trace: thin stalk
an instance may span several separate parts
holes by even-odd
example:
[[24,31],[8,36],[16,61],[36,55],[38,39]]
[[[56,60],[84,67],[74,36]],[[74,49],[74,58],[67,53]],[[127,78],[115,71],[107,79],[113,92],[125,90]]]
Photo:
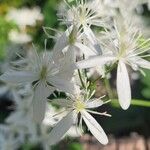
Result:
[[[131,105],[143,107],[150,107],[150,101],[140,100],[136,99],[132,99],[131,101]],[[111,101],[112,105],[119,106],[119,103],[117,99],[112,99]]]
[[[105,75],[106,75],[112,71],[116,66],[116,63],[112,65],[105,73]],[[98,81],[98,80],[102,78],[102,76],[99,77],[92,82],[94,83]]]
[[82,81],[82,76],[80,70],[78,68],[78,73],[82,87],[85,88],[86,87],[83,80]]
[[108,94],[109,98],[112,99],[113,97],[113,92],[112,92],[110,83],[109,79],[105,78],[104,81]]

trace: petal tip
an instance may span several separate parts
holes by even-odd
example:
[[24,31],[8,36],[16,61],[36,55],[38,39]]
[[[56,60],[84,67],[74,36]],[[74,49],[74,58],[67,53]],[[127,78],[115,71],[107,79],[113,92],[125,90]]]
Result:
[[123,110],[127,110],[130,106],[130,102],[128,103],[122,103],[124,104],[120,103],[120,105]]
[[102,142],[100,142],[104,145],[107,145],[109,142],[108,138],[107,138]]

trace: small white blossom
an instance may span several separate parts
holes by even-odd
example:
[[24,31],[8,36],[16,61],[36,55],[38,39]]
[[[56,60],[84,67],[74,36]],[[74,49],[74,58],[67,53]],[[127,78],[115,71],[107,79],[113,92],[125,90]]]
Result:
[[[82,121],[83,119],[91,133],[96,137],[99,142],[103,144],[107,144],[108,143],[108,139],[104,131],[100,125],[98,123],[90,114],[90,113],[94,114],[111,116],[105,113],[107,112],[101,113],[91,110],[89,109],[91,109],[99,107],[105,103],[99,98],[100,99],[91,99],[92,96],[88,96],[87,93],[85,95],[81,95],[71,96],[70,98],[66,99],[57,99],[53,101],[53,103],[65,108],[68,113],[67,114],[63,119],[59,121],[56,125],[51,131],[48,138],[49,138],[49,144],[52,145],[57,143],[62,137],[71,127],[73,124],[77,124],[79,121],[79,125],[82,129]],[[81,115],[79,120],[79,114]]]
[[31,36],[26,33],[20,32],[13,30],[11,32],[10,30],[9,36],[9,40],[17,44],[23,44],[31,42],[32,40]]
[[126,65],[130,65],[134,70],[138,70],[142,68],[150,69],[150,62],[142,58],[149,56],[150,55],[144,55],[144,53],[148,52],[150,49],[150,44],[149,46],[150,39],[142,41],[142,37],[138,30],[134,30],[136,29],[130,25],[129,24],[119,20],[116,20],[115,25],[115,31],[116,37],[109,41],[113,44],[108,44],[105,46],[109,48],[112,53],[113,54],[107,55],[97,56],[89,59],[78,62],[77,63],[77,67],[80,68],[89,68],[95,66],[97,66],[97,64],[103,65],[104,64],[108,64],[106,63],[111,62],[113,63],[118,62],[117,75],[117,91],[119,99],[120,104],[123,109],[127,109],[130,105],[131,97],[131,92],[129,78]]
[[46,99],[54,90],[58,89],[64,91],[68,93],[74,93],[75,91],[75,87],[73,83],[71,82],[71,78],[72,76],[70,74],[67,76],[66,72],[70,73],[72,68],[67,65],[65,67],[65,60],[62,64],[58,65],[56,65],[53,60],[48,53],[44,52],[42,56],[39,56],[35,50],[33,57],[29,60],[29,67],[24,71],[18,71],[10,70],[5,72],[0,78],[0,80],[10,83],[16,84],[19,83],[34,83],[34,88],[33,107],[33,115],[36,122],[40,122],[43,120],[45,112],[46,103]]
[[15,21],[17,25],[21,28],[23,28],[27,25],[34,26],[36,25],[36,21],[39,20],[43,20],[43,16],[40,11],[41,11],[40,8],[36,7],[32,9],[26,8],[16,9],[14,8],[10,9],[10,10],[7,15],[6,18],[6,19]]

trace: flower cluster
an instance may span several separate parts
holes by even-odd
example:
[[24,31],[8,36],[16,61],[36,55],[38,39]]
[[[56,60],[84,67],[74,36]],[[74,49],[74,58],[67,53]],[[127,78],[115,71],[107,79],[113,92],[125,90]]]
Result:
[[[104,131],[100,125],[91,114],[99,115],[110,116],[107,112],[100,112],[92,110],[107,103],[109,100],[103,101],[104,97],[96,98],[95,95],[95,91],[91,87],[92,83],[88,74],[92,68],[99,73],[101,78],[107,78],[109,73],[114,69],[117,68],[116,86],[118,98],[121,107],[125,110],[129,108],[131,101],[131,90],[128,66],[129,66],[135,71],[140,70],[142,73],[142,68],[150,69],[150,62],[145,58],[149,57],[150,43],[150,39],[146,39],[142,33],[139,26],[137,26],[134,20],[135,10],[141,3],[137,0],[130,6],[127,12],[126,8],[131,1],[125,0],[95,0],[91,1],[85,0],[77,0],[74,4],[65,1],[66,6],[65,6],[58,11],[59,20],[68,27],[66,31],[55,37],[49,34],[49,30],[57,31],[48,27],[43,27],[44,31],[49,38],[54,38],[56,42],[52,51],[50,52],[46,50],[46,46],[47,40],[45,40],[45,50],[42,54],[38,54],[35,46],[27,58],[20,57],[18,62],[13,62],[13,67],[0,76],[0,80],[16,87],[18,85],[29,85],[30,90],[27,98],[26,94],[23,99],[15,93],[19,93],[12,90],[13,96],[18,106],[15,113],[10,116],[6,121],[7,123],[12,124],[11,130],[14,130],[14,135],[10,135],[11,139],[17,133],[17,138],[22,140],[16,140],[9,144],[16,145],[15,142],[23,143],[27,135],[32,135],[30,141],[34,141],[42,143],[43,147],[47,150],[49,146],[58,143],[68,130],[74,125],[80,134],[84,132],[82,128],[82,121],[84,121],[90,131],[100,143],[104,144],[104,145],[108,143],[108,139]],[[51,130],[43,130],[42,128],[47,107],[51,107],[51,105],[58,105],[62,113],[55,114],[50,116],[52,122],[51,126]],[[55,95],[55,92],[61,92],[65,93],[65,97],[59,97],[59,93],[51,99],[51,95]],[[39,137],[35,140],[34,136]],[[27,128],[24,130],[21,128]],[[108,97],[109,99],[113,97]]]

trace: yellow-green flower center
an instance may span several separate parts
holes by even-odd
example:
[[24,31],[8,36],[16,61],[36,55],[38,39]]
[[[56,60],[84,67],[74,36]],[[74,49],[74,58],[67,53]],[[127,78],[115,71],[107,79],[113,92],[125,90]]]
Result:
[[74,26],[69,36],[69,44],[72,45],[76,42],[77,32],[77,27]]
[[78,99],[75,103],[75,108],[78,113],[84,109],[85,109],[85,103],[79,100]]
[[47,67],[45,66],[43,66],[40,73],[40,78],[41,80],[46,79],[47,73]]

